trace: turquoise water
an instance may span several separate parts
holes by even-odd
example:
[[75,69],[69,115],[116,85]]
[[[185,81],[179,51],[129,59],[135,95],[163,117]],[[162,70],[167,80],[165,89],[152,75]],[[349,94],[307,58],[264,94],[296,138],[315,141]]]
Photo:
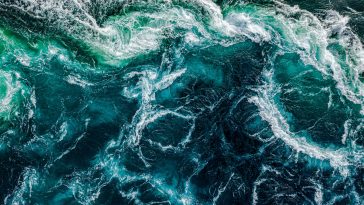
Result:
[[333,1],[209,0],[164,0],[142,1],[114,0],[0,0],[0,201],[5,204],[362,204],[364,200],[364,33],[364,2],[360,0]]

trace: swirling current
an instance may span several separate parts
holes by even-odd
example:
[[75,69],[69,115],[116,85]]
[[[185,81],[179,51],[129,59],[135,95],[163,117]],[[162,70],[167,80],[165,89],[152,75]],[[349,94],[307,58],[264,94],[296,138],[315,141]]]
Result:
[[360,204],[364,204],[364,0],[104,0],[0,0],[0,201],[4,204],[51,204],[171,204],[175,205],[204,204]]

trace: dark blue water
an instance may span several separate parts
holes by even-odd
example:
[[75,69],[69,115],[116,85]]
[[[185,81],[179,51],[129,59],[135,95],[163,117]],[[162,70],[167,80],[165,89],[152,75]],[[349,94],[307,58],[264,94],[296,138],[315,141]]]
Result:
[[222,204],[363,204],[364,200],[364,4],[362,0],[331,1],[211,0],[184,1],[178,0],[131,1],[123,0],[0,0],[0,201],[5,204]]

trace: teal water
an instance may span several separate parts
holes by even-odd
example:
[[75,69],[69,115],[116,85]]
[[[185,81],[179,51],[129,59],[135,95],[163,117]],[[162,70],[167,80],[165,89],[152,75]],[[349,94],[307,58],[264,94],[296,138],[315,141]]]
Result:
[[4,204],[253,204],[364,204],[364,4],[362,0],[331,1],[215,0],[155,0],[151,1],[109,0],[0,0],[0,201]]

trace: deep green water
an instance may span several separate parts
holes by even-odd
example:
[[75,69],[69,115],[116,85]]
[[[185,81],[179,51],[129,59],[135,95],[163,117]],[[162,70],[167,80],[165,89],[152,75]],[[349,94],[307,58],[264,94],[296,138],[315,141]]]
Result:
[[7,204],[197,204],[364,204],[364,198],[364,11],[364,0],[290,0],[282,1],[260,0],[138,0],[0,0],[0,202]]

